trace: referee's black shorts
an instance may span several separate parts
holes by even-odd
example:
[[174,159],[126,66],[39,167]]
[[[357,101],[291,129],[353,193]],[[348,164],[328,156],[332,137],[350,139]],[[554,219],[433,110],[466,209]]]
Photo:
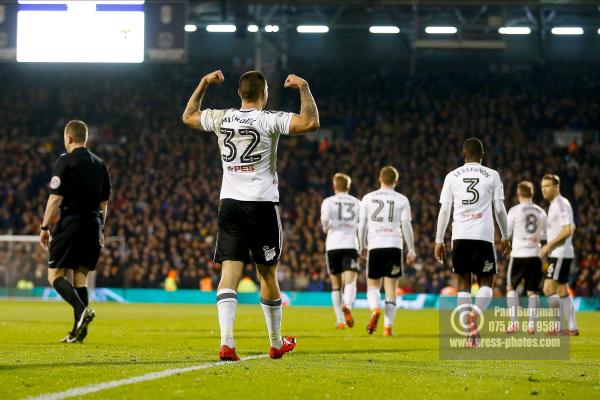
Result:
[[219,206],[218,217],[218,232],[214,260],[217,264],[226,261],[240,261],[244,263],[254,262],[263,265],[275,265],[280,260],[283,235],[279,213],[278,203],[262,201],[242,201],[231,199],[222,199]]
[[69,215],[60,219],[52,235],[49,249],[50,253],[49,260],[49,268],[59,268],[76,269],[80,267],[84,267],[91,271],[95,270],[100,255],[101,249],[102,223],[100,217],[96,215],[83,216],[79,215]]

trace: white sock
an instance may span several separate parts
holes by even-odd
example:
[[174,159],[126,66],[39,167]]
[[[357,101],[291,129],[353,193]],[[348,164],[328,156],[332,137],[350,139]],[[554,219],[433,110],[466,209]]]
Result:
[[535,324],[537,320],[537,309],[539,306],[539,298],[537,294],[533,294],[528,296],[528,309],[529,323],[529,327],[535,329]]
[[272,300],[261,299],[261,306],[265,315],[271,346],[277,349],[281,348],[283,344],[281,334],[282,306],[282,299]]
[[331,293],[331,297],[337,323],[344,323],[344,315],[342,309],[342,297],[341,293],[339,289],[333,289]]
[[226,345],[231,348],[235,348],[233,336],[233,332],[237,305],[237,294],[235,290],[231,289],[222,289],[217,291],[217,306],[221,337],[221,345]]
[[352,309],[353,304],[356,298],[357,290],[356,283],[354,282],[349,282],[345,284],[344,289],[344,305],[345,305],[350,309]]
[[380,308],[380,300],[381,298],[380,289],[376,288],[368,288],[367,293],[367,298],[369,307],[372,311]]
[[[549,295],[547,299],[549,307],[552,308],[560,310],[560,297],[556,294],[554,294],[550,296]],[[555,312],[554,315],[558,315],[558,318],[554,318],[560,323],[560,315]]]
[[570,306],[569,321],[569,329],[572,330],[577,330],[576,316],[576,312],[575,310],[573,297],[569,296],[570,301],[569,302]]
[[[560,297],[560,304],[561,328],[569,326],[570,318],[570,297],[568,294],[564,297]],[[563,322],[564,320],[564,324],[563,326]]]
[[[458,306],[465,305],[471,305],[472,303],[471,295],[469,292],[463,291],[459,291],[457,295],[457,302]],[[471,311],[471,307],[464,307],[460,314],[462,323],[465,324],[465,316]]]
[[396,304],[395,300],[386,300],[385,302],[384,313],[384,327],[392,327],[395,318],[396,312]]
[[507,304],[509,312],[510,317],[512,322],[517,322],[518,318],[517,317],[517,313],[518,309],[519,301],[517,294],[515,290],[510,290],[507,294]]
[[475,305],[480,309],[482,313],[487,309],[491,301],[493,294],[492,289],[488,286],[481,286],[476,295]]

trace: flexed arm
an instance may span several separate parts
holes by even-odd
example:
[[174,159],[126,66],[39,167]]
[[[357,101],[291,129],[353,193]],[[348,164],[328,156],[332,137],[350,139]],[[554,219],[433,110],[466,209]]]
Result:
[[184,124],[194,129],[203,130],[200,120],[201,112],[201,103],[207,89],[210,84],[220,84],[224,81],[224,77],[220,69],[204,76],[193,93],[189,100],[182,116],[182,120]]
[[287,78],[284,84],[284,88],[294,88],[299,90],[301,105],[299,115],[294,114],[290,122],[289,133],[292,135],[306,133],[316,131],[320,126],[319,115],[317,107],[307,82],[303,79],[295,75],[291,74]]

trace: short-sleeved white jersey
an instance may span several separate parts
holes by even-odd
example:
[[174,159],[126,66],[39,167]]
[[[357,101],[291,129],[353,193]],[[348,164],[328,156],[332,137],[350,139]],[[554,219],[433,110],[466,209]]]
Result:
[[[547,235],[548,241],[551,241],[558,236],[563,226],[570,225],[575,229],[573,211],[570,203],[564,196],[559,195],[551,201],[548,212],[547,229]],[[555,258],[574,258],[574,248],[572,242],[572,235],[570,235],[563,244],[552,251],[549,256]]]
[[326,250],[347,249],[358,249],[358,238],[357,233],[358,229],[360,206],[360,201],[356,198],[346,193],[339,193],[325,199],[322,203],[321,208],[321,222],[324,230],[327,234],[326,243]]
[[478,240],[494,242],[493,200],[504,200],[503,186],[498,172],[475,162],[465,164],[447,174],[445,178],[440,198],[440,203],[452,203],[454,209],[453,213],[452,240],[463,239]]
[[220,199],[228,198],[244,201],[279,201],[278,180],[276,169],[276,155],[279,136],[289,134],[289,128],[293,113],[249,109],[245,110],[239,109],[215,110],[207,109],[202,111],[200,118],[202,130],[214,132],[217,136],[222,160],[223,178]]
[[359,239],[361,248],[367,248],[370,250],[380,248],[396,248],[403,249],[403,237],[401,227],[401,221],[412,221],[410,203],[406,196],[392,189],[382,188],[364,196],[361,202],[359,230]]
[[539,257],[540,245],[541,240],[546,240],[546,213],[542,208],[535,204],[531,203],[521,203],[511,208],[508,213],[508,230],[509,236],[512,236],[512,246],[511,257],[516,258],[535,257]]

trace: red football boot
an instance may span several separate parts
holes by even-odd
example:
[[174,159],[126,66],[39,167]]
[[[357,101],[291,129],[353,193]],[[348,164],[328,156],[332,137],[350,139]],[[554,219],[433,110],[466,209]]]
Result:
[[240,360],[239,356],[237,356],[235,349],[236,348],[231,348],[226,345],[222,345],[220,350],[219,355],[221,361],[238,361]]
[[283,344],[281,348],[277,349],[273,347],[270,348],[269,354],[270,358],[275,359],[280,359],[285,353],[290,352],[295,349],[297,343],[295,337],[291,336],[283,336],[282,339]]

